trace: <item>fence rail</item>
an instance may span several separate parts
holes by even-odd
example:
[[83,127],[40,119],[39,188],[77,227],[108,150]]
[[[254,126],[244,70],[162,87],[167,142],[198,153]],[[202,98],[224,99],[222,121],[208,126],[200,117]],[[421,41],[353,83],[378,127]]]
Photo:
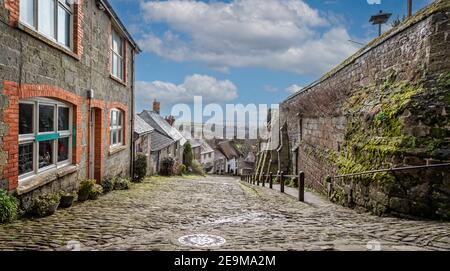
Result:
[[256,175],[250,174],[252,175],[241,175],[241,180],[251,184],[259,186],[261,184],[263,188],[268,183],[270,189],[273,189],[273,184],[274,178],[280,181],[280,192],[284,194],[285,188],[285,182],[286,178],[297,178],[298,184],[298,193],[299,191],[298,197],[299,201],[304,202],[305,184],[305,175],[302,171],[297,175],[284,175],[284,173],[279,171],[276,174],[270,173],[267,175],[259,175],[259,179]]
[[340,175],[332,177],[331,178],[335,179],[349,177],[353,177],[358,176],[371,174],[388,172],[403,171],[421,169],[431,168],[446,167],[450,167],[450,163],[447,163],[443,164],[436,164],[417,166],[411,166],[395,168],[383,169],[367,171],[355,173],[347,174]]

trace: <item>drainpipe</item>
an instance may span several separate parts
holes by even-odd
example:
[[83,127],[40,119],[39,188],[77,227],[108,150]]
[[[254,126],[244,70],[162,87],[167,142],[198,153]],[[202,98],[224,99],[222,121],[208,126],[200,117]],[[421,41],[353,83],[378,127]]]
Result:
[[131,116],[131,123],[130,128],[131,132],[130,157],[130,170],[131,178],[134,179],[134,165],[135,151],[134,130],[134,124],[135,104],[134,106],[135,100],[135,51],[133,48],[132,53],[132,63],[131,67],[132,67],[131,71],[132,75],[131,84],[131,108],[130,112]]

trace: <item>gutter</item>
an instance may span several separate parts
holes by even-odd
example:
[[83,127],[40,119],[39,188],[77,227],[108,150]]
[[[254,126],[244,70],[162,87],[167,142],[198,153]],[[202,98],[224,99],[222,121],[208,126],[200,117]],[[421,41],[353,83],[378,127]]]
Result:
[[141,53],[142,51],[138,45],[132,37],[130,33],[129,33],[117,14],[116,13],[111,5],[108,0],[96,0],[98,4],[99,3],[102,4],[106,11],[112,18],[112,19],[117,26],[119,26],[123,33],[121,34],[124,34],[128,40],[133,46],[137,52],[137,53]]

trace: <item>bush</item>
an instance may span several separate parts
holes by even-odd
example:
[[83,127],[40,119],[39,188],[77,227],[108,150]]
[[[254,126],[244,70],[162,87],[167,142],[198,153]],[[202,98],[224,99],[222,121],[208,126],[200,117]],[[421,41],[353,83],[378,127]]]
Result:
[[183,164],[179,162],[175,162],[175,164],[173,168],[173,174],[178,175],[186,174],[187,172],[187,167]]
[[123,178],[119,178],[114,181],[114,190],[126,190],[130,188],[131,183],[129,179]]
[[191,167],[194,158],[193,157],[193,152],[191,144],[188,142],[187,142],[184,149],[183,154],[183,162],[186,167],[187,168]]
[[103,193],[107,193],[111,192],[114,188],[114,185],[115,179],[111,177],[107,178],[105,178],[101,181],[101,185],[103,189]]
[[138,154],[137,155],[136,160],[134,166],[134,175],[135,175],[133,179],[134,182],[140,182],[146,177],[147,173],[147,156],[144,154],[140,153]]
[[103,189],[101,185],[95,184],[92,188],[89,194],[89,199],[94,200],[98,199],[99,196],[103,193]]
[[18,203],[15,197],[11,196],[9,196],[5,190],[0,190],[0,223],[10,222],[14,220],[17,216],[18,210]]
[[48,195],[43,195],[38,197],[38,198],[33,199],[32,207],[31,210],[32,214],[37,216],[40,217],[50,216],[50,215],[54,214],[60,202],[61,195],[57,194],[46,194]]
[[169,176],[173,175],[173,167],[175,162],[173,158],[169,157],[165,157],[167,158],[163,158],[161,162],[160,173],[160,175],[165,176]]
[[91,192],[93,188],[96,184],[96,180],[90,179],[86,180],[83,180],[80,184],[79,190],[78,193],[78,201],[84,201],[88,200]]
[[196,160],[195,159],[192,163],[191,167],[192,171],[194,174],[198,174],[204,176],[205,176],[205,173],[202,165]]

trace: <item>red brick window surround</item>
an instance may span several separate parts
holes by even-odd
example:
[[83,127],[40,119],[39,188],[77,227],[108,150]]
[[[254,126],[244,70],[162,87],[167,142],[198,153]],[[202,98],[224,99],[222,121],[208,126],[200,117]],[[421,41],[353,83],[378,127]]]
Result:
[[[74,164],[80,164],[82,150],[81,147],[81,127],[82,119],[81,112],[82,98],[70,92],[56,87],[44,85],[33,85],[29,84],[21,85],[17,83],[4,80],[3,85],[4,93],[9,99],[8,107],[4,111],[4,120],[8,127],[8,132],[3,138],[3,151],[7,153],[7,162],[3,169],[3,178],[8,180],[9,185],[8,189],[13,190],[17,188],[19,184],[19,142],[24,143],[23,137],[19,138],[19,119],[20,103],[26,101],[25,105],[33,103],[31,101],[38,97],[43,98],[48,98],[57,101],[61,101],[69,105],[68,107],[62,106],[61,113],[67,117],[67,112],[65,108],[70,108],[69,112],[73,115],[69,116],[71,120],[71,131],[67,131],[68,127],[62,126],[61,130],[66,130],[59,134],[60,138],[68,138],[73,141],[68,143],[66,139],[65,142],[54,143],[53,148],[59,148],[67,147],[67,144],[72,145],[71,151],[65,155],[72,153],[71,158],[67,157],[66,161],[70,160]],[[44,143],[42,147],[52,148],[48,146],[44,146],[46,141],[55,140],[55,138],[50,138],[58,133],[51,133],[41,135],[40,140]],[[44,163],[50,154],[50,151],[43,151],[42,155]],[[40,123],[34,122],[34,129],[39,129]],[[31,139],[37,141],[36,135]],[[35,146],[24,146],[31,148],[37,148]],[[59,111],[59,106],[54,108]],[[43,125],[47,125],[44,120]],[[49,104],[52,104],[49,99]]]
[[5,7],[9,12],[9,24],[14,27],[18,27],[38,38],[63,51],[68,52],[76,58],[81,58],[83,51],[83,47],[82,43],[83,39],[83,0],[74,0],[72,4],[67,4],[68,2],[64,0],[55,0],[52,2],[45,2],[50,6],[54,11],[53,16],[46,16],[39,19],[44,23],[37,23],[40,16],[38,11],[43,2],[39,2],[39,0],[29,0],[26,2],[22,0],[5,0]]
[[[111,149],[127,145],[128,121],[128,107],[122,103],[116,102],[112,102],[108,104],[109,111],[108,126],[108,144]],[[118,139],[120,133],[121,139]]]

